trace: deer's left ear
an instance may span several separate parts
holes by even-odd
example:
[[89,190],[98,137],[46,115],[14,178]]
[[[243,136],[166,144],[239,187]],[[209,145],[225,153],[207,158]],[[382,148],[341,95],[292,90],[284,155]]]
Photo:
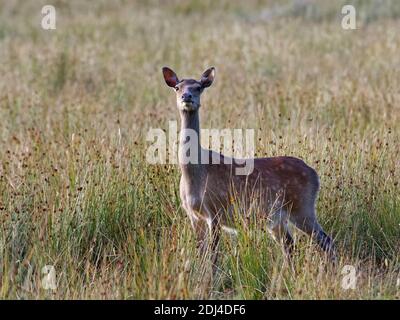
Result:
[[208,69],[202,74],[201,79],[200,81],[203,88],[205,88],[209,87],[213,83],[215,76],[215,69],[216,68],[212,67]]

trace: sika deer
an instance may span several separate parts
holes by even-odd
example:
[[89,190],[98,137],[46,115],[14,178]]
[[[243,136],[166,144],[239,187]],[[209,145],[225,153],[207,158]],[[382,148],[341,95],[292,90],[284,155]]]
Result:
[[[323,230],[317,220],[315,212],[315,203],[319,187],[319,178],[315,170],[308,166],[300,159],[289,157],[255,158],[253,171],[247,175],[236,175],[234,169],[242,166],[233,161],[230,165],[226,157],[213,151],[201,148],[199,119],[200,97],[204,89],[212,85],[215,75],[215,68],[209,68],[202,75],[200,80],[186,79],[179,80],[175,72],[165,66],[162,71],[166,84],[175,89],[178,107],[181,119],[181,124],[179,154],[181,172],[180,193],[182,205],[190,219],[191,224],[197,235],[198,244],[203,251],[209,244],[214,253],[219,240],[220,228],[230,227],[229,223],[233,221],[231,198],[237,195],[248,194],[246,203],[256,196],[259,201],[259,209],[262,215],[268,216],[268,228],[276,240],[283,242],[285,251],[290,255],[293,245],[293,240],[287,225],[288,220],[298,228],[312,237],[324,251],[334,258],[335,252],[333,241]],[[188,164],[181,161],[187,154],[187,144],[200,152]],[[220,159],[220,164],[215,164],[210,160],[204,163],[204,159],[210,159],[216,156]],[[215,254],[214,264],[218,255]]]

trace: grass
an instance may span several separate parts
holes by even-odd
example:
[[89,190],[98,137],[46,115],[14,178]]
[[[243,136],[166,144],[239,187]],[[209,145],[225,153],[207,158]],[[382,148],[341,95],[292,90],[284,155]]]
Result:
[[[400,276],[400,161],[400,99],[399,48],[400,6],[397,1],[351,1],[357,8],[357,30],[342,30],[340,22],[341,1],[285,1],[135,1],[60,1],[52,1],[57,11],[57,30],[45,32],[40,27],[42,1],[1,1],[0,28],[0,199],[0,297],[4,299],[186,299],[199,297],[261,299],[399,299],[400,289],[395,283]],[[166,64],[180,75],[198,77],[211,64],[217,68],[216,83],[204,94],[200,125],[205,128],[252,128],[257,130],[257,156],[291,155],[302,158],[319,172],[322,188],[317,205],[319,219],[324,228],[334,235],[341,256],[338,267],[327,266],[324,257],[306,236],[296,232],[297,245],[293,270],[286,265],[280,246],[272,241],[264,227],[254,222],[238,226],[238,239],[223,237],[219,276],[210,293],[199,285],[199,272],[205,266],[196,257],[195,241],[189,222],[180,206],[179,191],[179,169],[172,165],[151,165],[145,162],[146,134],[149,128],[168,128],[168,121],[178,119],[173,93],[164,84],[160,68]],[[358,276],[355,290],[343,290],[342,267],[346,265],[355,266]],[[41,285],[44,265],[53,265],[56,273],[57,290],[44,290]]]

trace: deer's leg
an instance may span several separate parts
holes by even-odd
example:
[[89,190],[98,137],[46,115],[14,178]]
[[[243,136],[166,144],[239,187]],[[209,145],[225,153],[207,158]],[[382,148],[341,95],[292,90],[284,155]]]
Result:
[[336,252],[333,240],[324,231],[318,222],[313,209],[306,214],[302,212],[295,212],[290,216],[290,220],[296,227],[304,232],[313,238],[317,244],[321,247],[323,251],[327,253],[334,263],[336,260]]
[[206,253],[208,244],[208,226],[206,221],[202,219],[200,219],[192,215],[191,220],[191,224],[194,230],[196,237],[196,245],[199,250],[201,255],[203,255]]
[[201,254],[202,266],[199,270],[200,274],[198,291],[199,289],[199,298],[204,299],[210,298],[211,290],[214,285],[215,276],[217,271],[218,247],[220,233],[218,224],[209,219],[210,220],[201,220],[201,235],[205,237],[201,241]]
[[218,248],[220,237],[221,228],[219,223],[218,218],[213,218],[210,223],[209,221],[210,241],[211,260],[213,267],[213,273],[215,273],[217,267],[218,253]]
[[293,250],[294,245],[294,241],[287,224],[287,217],[286,212],[280,211],[273,214],[269,217],[270,221],[268,228],[274,239],[278,242],[282,243],[284,251],[288,258],[291,258]]

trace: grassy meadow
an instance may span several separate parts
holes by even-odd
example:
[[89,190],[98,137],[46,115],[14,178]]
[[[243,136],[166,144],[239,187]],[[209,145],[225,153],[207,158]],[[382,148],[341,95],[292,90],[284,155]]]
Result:
[[[400,53],[400,1],[391,0],[305,1],[154,0],[146,1],[0,0],[0,299],[187,299],[200,298],[223,299],[400,299],[400,256]],[[293,269],[287,265],[279,244],[274,242],[263,226],[252,222],[238,226],[238,238],[223,236],[218,276],[210,290],[199,281],[204,262],[196,258],[195,238],[179,200],[179,168],[174,165],[151,165],[146,162],[147,133],[150,128],[168,129],[168,121],[179,119],[174,92],[165,85],[161,71],[164,65],[172,67],[180,76],[198,78],[208,66],[216,66],[216,82],[202,95],[201,128],[247,128],[256,130],[257,156],[289,155],[301,158],[318,171],[322,185],[316,208],[321,224],[336,240],[340,258],[336,267],[326,263],[324,256],[308,237],[299,232],[294,233],[297,242]],[[357,30],[342,30],[342,4],[353,4],[357,11]],[[57,30],[43,30],[41,8],[50,2],[57,10]],[[42,267],[54,265],[57,289],[47,291],[42,285]],[[344,265],[354,266],[358,272],[355,289],[342,289]]]

